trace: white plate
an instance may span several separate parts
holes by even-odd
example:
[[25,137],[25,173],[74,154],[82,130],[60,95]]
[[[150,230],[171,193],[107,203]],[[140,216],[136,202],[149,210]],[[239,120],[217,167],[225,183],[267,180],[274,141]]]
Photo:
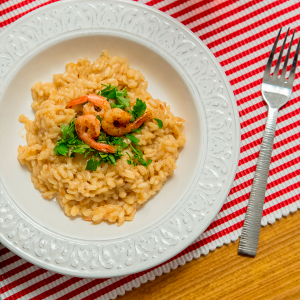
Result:
[[[240,143],[239,119],[233,93],[223,72],[213,55],[197,37],[178,22],[166,15],[149,7],[132,2],[106,1],[63,1],[40,8],[28,14],[12,24],[0,35],[0,168],[1,172],[0,217],[0,233],[1,243],[23,258],[41,267],[63,274],[84,277],[110,277],[135,273],[159,264],[176,255],[194,241],[211,223],[223,204],[232,184],[237,167]],[[72,220],[65,216],[57,201],[45,201],[31,183],[29,171],[20,165],[17,159],[17,146],[26,143],[20,132],[23,126],[18,122],[18,116],[23,113],[33,119],[34,115],[30,107],[32,101],[30,87],[37,81],[52,81],[52,74],[64,72],[65,63],[85,57],[95,60],[104,48],[114,55],[127,57],[132,67],[141,70],[149,84],[148,90],[154,98],[158,98],[168,103],[175,114],[187,120],[185,127],[187,141],[180,153],[178,168],[159,193],[145,204],[137,213],[133,222],[127,222],[121,227],[105,224],[93,225],[80,219]]]

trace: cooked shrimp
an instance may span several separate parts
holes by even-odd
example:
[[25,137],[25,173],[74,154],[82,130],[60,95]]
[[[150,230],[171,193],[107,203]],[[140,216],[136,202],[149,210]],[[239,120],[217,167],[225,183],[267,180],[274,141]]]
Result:
[[[99,115],[102,119],[103,117],[105,112],[111,108],[110,104],[105,97],[100,96],[93,94],[88,94],[76,99],[71,100],[67,105],[66,108],[70,108],[70,107],[88,102],[90,103],[85,104],[83,108],[83,113],[86,114],[90,114]],[[101,111],[99,112],[96,111],[94,106],[101,108]]]
[[90,115],[86,115],[78,117],[75,123],[75,129],[80,139],[83,141],[91,147],[97,150],[107,153],[115,153],[115,148],[107,144],[99,143],[94,140],[99,136],[100,132],[100,123],[97,119],[95,115],[89,114]]
[[151,112],[149,111],[145,112],[142,116],[137,119],[132,123],[130,123],[130,114],[118,108],[113,108],[115,109],[108,110],[105,114],[103,119],[101,123],[103,131],[109,135],[114,136],[122,136],[130,132],[134,129],[136,129],[140,127],[150,116],[151,118]]

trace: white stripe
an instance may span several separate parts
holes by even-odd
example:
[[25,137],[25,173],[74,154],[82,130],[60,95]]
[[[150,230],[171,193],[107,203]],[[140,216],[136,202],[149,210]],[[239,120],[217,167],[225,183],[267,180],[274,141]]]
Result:
[[[267,215],[262,218],[262,225],[265,226],[269,223],[269,224],[273,224],[274,223],[276,219],[280,219],[283,216],[288,216],[291,212],[295,212],[298,209],[300,209],[300,200],[297,201],[286,206],[285,207],[278,210]],[[298,192],[299,194],[299,191]]]

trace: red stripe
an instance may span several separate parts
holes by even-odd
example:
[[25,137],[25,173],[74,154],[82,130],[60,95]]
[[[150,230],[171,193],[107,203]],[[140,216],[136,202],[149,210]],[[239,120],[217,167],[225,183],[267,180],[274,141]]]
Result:
[[147,2],[144,4],[151,6],[152,6],[161,2],[165,0],[153,0],[148,2]]
[[[295,147],[290,148],[283,152],[279,154],[272,157],[271,159],[271,163],[273,163],[283,158],[300,150],[300,145],[296,145]],[[272,176],[284,169],[287,164],[288,166],[288,167],[298,163],[298,159],[297,157],[277,167],[271,169],[269,173],[269,176]],[[237,173],[235,179],[235,181],[255,171],[256,167],[256,165],[255,165]]]
[[267,203],[273,200],[290,192],[300,187],[300,183],[298,182],[295,183],[277,192],[270,195],[265,198],[265,203]]
[[[226,42],[257,27],[278,17],[286,13],[298,8],[300,5],[296,4],[288,8],[285,8],[280,11],[276,13],[269,14],[266,18],[262,19],[258,22],[254,22],[254,23],[246,26],[246,27],[239,29],[212,42],[207,45],[210,48],[212,48],[226,41]],[[214,30],[208,32],[200,36],[201,41],[209,38],[230,28],[247,21],[248,20],[253,18],[258,15],[267,11],[288,1],[289,0],[278,0],[267,5],[249,13],[249,14],[245,15],[238,19],[234,20],[231,22],[227,22],[225,25],[221,26]]]
[[261,91],[258,91],[254,93],[239,100],[237,100],[237,106],[239,106],[256,98],[261,97]]
[[240,88],[234,90],[234,95],[237,95],[244,92],[248,90],[256,87],[261,85],[262,83],[262,76],[261,78],[255,81],[253,81],[250,83]]
[[11,0],[1,0],[1,5],[9,1]]
[[8,248],[4,247],[4,248],[0,250],[0,256],[4,255],[10,252],[10,250]]
[[35,0],[27,0],[23,1],[15,5],[14,5],[2,10],[0,10],[0,16],[1,16],[15,10],[31,3],[37,1]]
[[[8,291],[16,287],[25,283],[30,280],[47,272],[49,271],[40,268],[35,271],[22,277],[2,287],[2,289],[3,293]],[[18,294],[20,293],[15,293],[13,296],[17,298],[11,298],[13,299],[17,299],[19,298]],[[8,299],[10,298],[6,298],[6,300]]]
[[[83,280],[83,278],[73,277],[72,278],[48,290],[34,297],[30,298],[30,300],[41,300],[52,295],[61,291],[78,282],[82,280]],[[67,299],[66,297],[65,299]]]
[[239,116],[242,117],[260,108],[265,106],[265,105],[264,101],[259,101],[259,102],[255,104],[240,111],[239,112]]
[[[257,158],[258,158],[259,152],[258,150],[257,152],[253,153],[247,157],[244,158],[239,161],[239,166],[240,166]],[[289,149],[272,157],[271,159],[271,163],[276,161],[280,159],[281,158],[283,153],[290,150],[294,149],[295,150],[294,152],[298,149],[298,145],[292,148],[289,148]]]
[[[269,202],[299,187],[300,187],[300,183],[298,182],[291,185],[286,188],[279,191],[270,195],[265,198],[265,203]],[[249,199],[250,195],[250,191],[249,193],[244,194],[239,197],[238,197],[231,201],[224,204],[220,211],[221,212],[222,212],[228,209],[245,201]]]
[[[58,298],[56,298],[56,300],[60,300],[71,299],[71,298],[76,296],[82,293],[87,290],[92,288],[108,280],[109,279],[95,279],[80,287],[76,289],[75,289],[67,294],[64,295]],[[104,289],[100,289],[100,291],[102,290]]]
[[171,9],[183,4],[187,2],[189,2],[189,0],[179,0],[172,2],[167,5],[164,6],[158,9],[164,12]]
[[300,194],[298,194],[286,200],[282,201],[279,203],[274,205],[269,208],[265,208],[263,211],[263,216],[269,215],[270,214],[280,209],[297,201],[300,200]]
[[273,147],[273,151],[274,150],[294,141],[299,138],[300,138],[300,132],[297,132],[297,133],[291,136],[287,137],[287,138],[277,142]]
[[[267,190],[272,188],[300,174],[300,170],[296,170],[286,175],[267,184]],[[228,196],[230,196],[250,186],[253,182],[253,178],[250,179],[232,188]],[[280,171],[281,171],[290,167],[295,164],[299,163],[300,162],[299,158],[298,160],[296,160],[294,164],[288,164],[290,163],[284,164],[284,165]],[[270,178],[270,175],[271,171],[270,169],[269,176]]]
[[181,22],[185,25],[187,25],[190,23],[198,20],[199,19],[209,15],[213,13],[215,13],[221,9],[225,8],[225,7],[234,3],[238,1],[239,0],[230,0],[222,3],[211,8],[194,15],[194,13],[190,18],[190,14],[191,16],[193,10],[198,10],[203,6],[211,2],[214,3],[214,0],[207,0],[203,1],[198,1],[193,4],[194,5],[189,6],[182,10],[171,15],[172,17],[177,18],[185,14],[189,14],[189,18]]
[[[251,36],[237,42],[233,44],[228,47],[224,48],[221,50],[214,52],[214,55],[217,57],[221,56],[238,48],[245,45],[253,42],[265,36],[270,33],[274,33],[273,44],[277,35],[277,31],[279,30],[281,26],[283,27],[295,22],[299,20],[300,18],[300,14],[295,16],[294,16],[268,28],[263,28],[262,31],[256,34],[251,35]],[[257,22],[258,25],[260,25],[260,22]]]
[[[275,144],[273,146],[273,150],[274,150],[283,146],[295,140],[300,138],[300,134],[298,133],[295,134],[283,140],[281,140]],[[242,147],[240,153],[242,153],[249,150],[250,149],[261,144],[263,138],[260,138],[252,142],[250,143],[252,144],[248,144]],[[292,123],[291,125],[293,125]]]
[[1,262],[1,269],[3,269],[9,265],[18,261],[18,260],[22,260],[21,259],[19,256],[15,255]]
[[[62,277],[64,277],[64,275],[59,274],[55,274],[51,276],[39,281],[32,285],[26,288],[11,296],[6,298],[6,300],[13,300],[18,299],[36,290],[61,278]],[[43,271],[47,272],[46,270],[40,269],[38,270],[43,270]]]
[[217,220],[212,223],[211,224],[205,231],[206,232],[211,230],[227,222],[228,222],[233,219],[245,213],[246,213],[247,208],[246,206],[242,208]]
[[[293,130],[297,127],[300,126],[300,120],[299,120],[295,122],[277,130],[275,134],[275,137],[287,132],[288,131]],[[240,153],[242,153],[260,144],[261,144],[262,140],[262,137],[258,139],[253,141],[250,143],[242,147],[241,148]],[[286,143],[282,143],[282,141],[277,141],[273,146],[273,150],[278,148],[286,144]],[[293,138],[291,137],[286,138],[290,140],[287,141],[287,143],[300,137],[298,132],[297,134],[293,135]],[[260,129],[256,133],[264,131],[265,125],[263,125],[255,129]]]
[[1,280],[2,281],[8,279],[8,278],[13,276],[33,266],[31,263],[27,262],[15,268],[11,269],[2,275],[0,276]]
[[38,8],[46,5],[52,3],[59,1],[61,0],[51,0],[49,1],[44,3],[33,8],[26,11],[15,16],[5,20],[1,22],[0,23],[0,28],[8,25],[15,21],[21,17],[32,11],[37,9]]
[[[240,124],[241,128],[243,128],[262,119],[267,118],[267,111],[266,111],[262,113],[261,114],[254,117],[245,121]],[[277,124],[278,124],[299,114],[300,112],[300,108],[299,108],[292,111],[281,116],[277,119]],[[294,99],[289,101],[289,102],[280,110],[284,112],[285,109],[300,101],[300,97],[298,98],[294,98]]]

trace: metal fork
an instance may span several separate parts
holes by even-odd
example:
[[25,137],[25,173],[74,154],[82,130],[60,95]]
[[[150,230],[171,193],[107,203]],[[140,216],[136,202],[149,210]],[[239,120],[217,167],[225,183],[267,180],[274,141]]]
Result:
[[286,34],[284,40],[277,62],[273,76],[271,76],[271,69],[274,56],[282,28],[281,28],[271,51],[263,77],[262,90],[262,96],[268,106],[268,116],[255,174],[252,188],[241,237],[239,245],[238,253],[242,255],[255,256],[257,251],[264,201],[271,158],[277,119],[279,109],[291,98],[293,83],[297,66],[300,41],[298,42],[289,77],[290,78],[286,79],[286,74],[288,62],[295,32],[294,30],[290,43],[284,64],[281,76],[278,76],[282,57],[289,29]]

